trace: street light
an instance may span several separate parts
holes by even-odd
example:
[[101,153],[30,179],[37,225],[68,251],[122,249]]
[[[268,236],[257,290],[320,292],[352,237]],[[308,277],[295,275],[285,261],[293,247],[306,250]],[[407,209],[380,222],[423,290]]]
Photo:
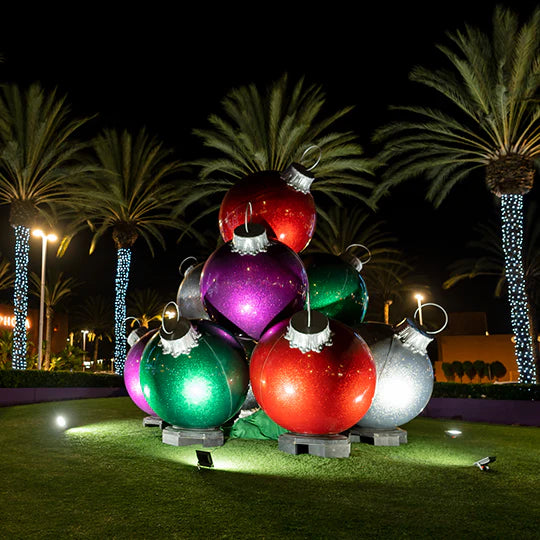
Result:
[[83,365],[84,367],[86,348],[86,336],[89,332],[89,330],[81,330],[81,332],[83,335]]
[[42,369],[42,356],[43,336],[44,314],[45,279],[46,256],[47,248],[47,242],[49,241],[53,242],[57,241],[57,236],[53,233],[46,234],[40,229],[36,229],[32,231],[33,236],[42,238],[42,254],[41,277],[40,306],[39,328],[38,333],[38,369]]
[[424,298],[422,294],[418,293],[413,297],[417,299],[418,308],[419,320],[419,325],[421,326],[423,325],[422,310],[422,302]]

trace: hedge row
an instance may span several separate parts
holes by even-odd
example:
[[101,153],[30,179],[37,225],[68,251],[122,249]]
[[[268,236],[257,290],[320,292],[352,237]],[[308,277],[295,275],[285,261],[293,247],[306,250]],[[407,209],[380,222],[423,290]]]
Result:
[[0,370],[0,387],[9,388],[61,387],[124,387],[124,381],[122,376],[111,374],[101,374],[86,372],[56,371],[22,370]]
[[466,384],[450,382],[435,382],[432,397],[461,398],[493,399],[500,400],[540,400],[540,385],[528,385],[515,383],[507,384]]

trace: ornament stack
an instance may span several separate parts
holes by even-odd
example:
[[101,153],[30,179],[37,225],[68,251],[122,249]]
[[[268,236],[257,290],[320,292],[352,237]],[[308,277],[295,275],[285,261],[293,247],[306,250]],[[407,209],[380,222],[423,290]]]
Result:
[[[372,349],[373,340],[363,322],[368,304],[367,288],[361,275],[362,263],[353,256],[317,255],[301,259],[299,253],[307,247],[315,231],[316,209],[309,187],[316,177],[300,163],[293,163],[284,171],[267,171],[249,175],[230,189],[223,199],[219,214],[219,229],[225,243],[211,254],[204,263],[195,263],[185,271],[175,301],[176,317],[167,318],[164,311],[161,330],[146,333],[129,351],[139,369],[130,397],[146,412],[157,416],[170,425],[163,429],[163,442],[176,445],[197,444],[214,447],[224,443],[222,425],[261,408],[277,424],[289,432],[279,436],[279,449],[292,454],[305,453],[326,457],[348,457],[350,453],[349,429],[361,427],[365,418],[371,429],[391,424],[393,428],[420,412],[431,393],[424,352],[411,349],[410,369],[398,360],[399,353],[392,351],[392,362],[379,360],[382,343]],[[394,372],[399,379],[415,380],[406,388],[415,404],[404,416],[388,404],[384,381]],[[415,346],[420,346],[411,324],[389,338],[406,347],[410,345],[403,336],[407,334]],[[416,384],[421,377],[428,381]]]

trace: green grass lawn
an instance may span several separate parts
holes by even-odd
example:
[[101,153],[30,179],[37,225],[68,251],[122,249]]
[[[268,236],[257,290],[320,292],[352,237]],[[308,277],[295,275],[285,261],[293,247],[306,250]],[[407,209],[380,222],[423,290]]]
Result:
[[[278,451],[277,442],[233,439],[212,451],[216,469],[197,471],[195,446],[178,448],[162,444],[159,428],[142,428],[143,413],[134,406],[129,398],[108,398],[27,405],[0,409],[0,538],[359,538],[540,538],[540,428],[489,425],[418,418],[406,425],[410,444],[399,447],[375,447],[365,444],[353,444],[350,459],[327,459],[306,455],[294,456]],[[490,473],[484,473],[471,464],[488,454],[498,457]],[[72,426],[64,432],[54,427],[55,414],[64,413]],[[459,427],[464,435],[453,440],[445,436],[444,429]]]

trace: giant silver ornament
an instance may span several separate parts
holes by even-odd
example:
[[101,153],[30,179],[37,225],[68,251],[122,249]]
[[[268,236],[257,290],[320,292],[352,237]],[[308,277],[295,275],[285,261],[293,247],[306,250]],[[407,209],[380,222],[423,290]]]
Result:
[[365,416],[357,424],[358,426],[379,429],[393,429],[408,422],[414,418],[425,408],[432,394],[434,380],[432,364],[427,354],[427,346],[434,339],[418,328],[412,320],[406,319],[395,327],[380,323],[363,323],[356,327],[356,331],[366,342],[370,348],[376,365],[377,383],[373,401]]
[[182,317],[193,320],[198,319],[209,320],[210,318],[203,306],[201,298],[200,287],[200,277],[204,263],[189,266],[184,275],[184,277],[180,284],[177,294],[177,303]]

